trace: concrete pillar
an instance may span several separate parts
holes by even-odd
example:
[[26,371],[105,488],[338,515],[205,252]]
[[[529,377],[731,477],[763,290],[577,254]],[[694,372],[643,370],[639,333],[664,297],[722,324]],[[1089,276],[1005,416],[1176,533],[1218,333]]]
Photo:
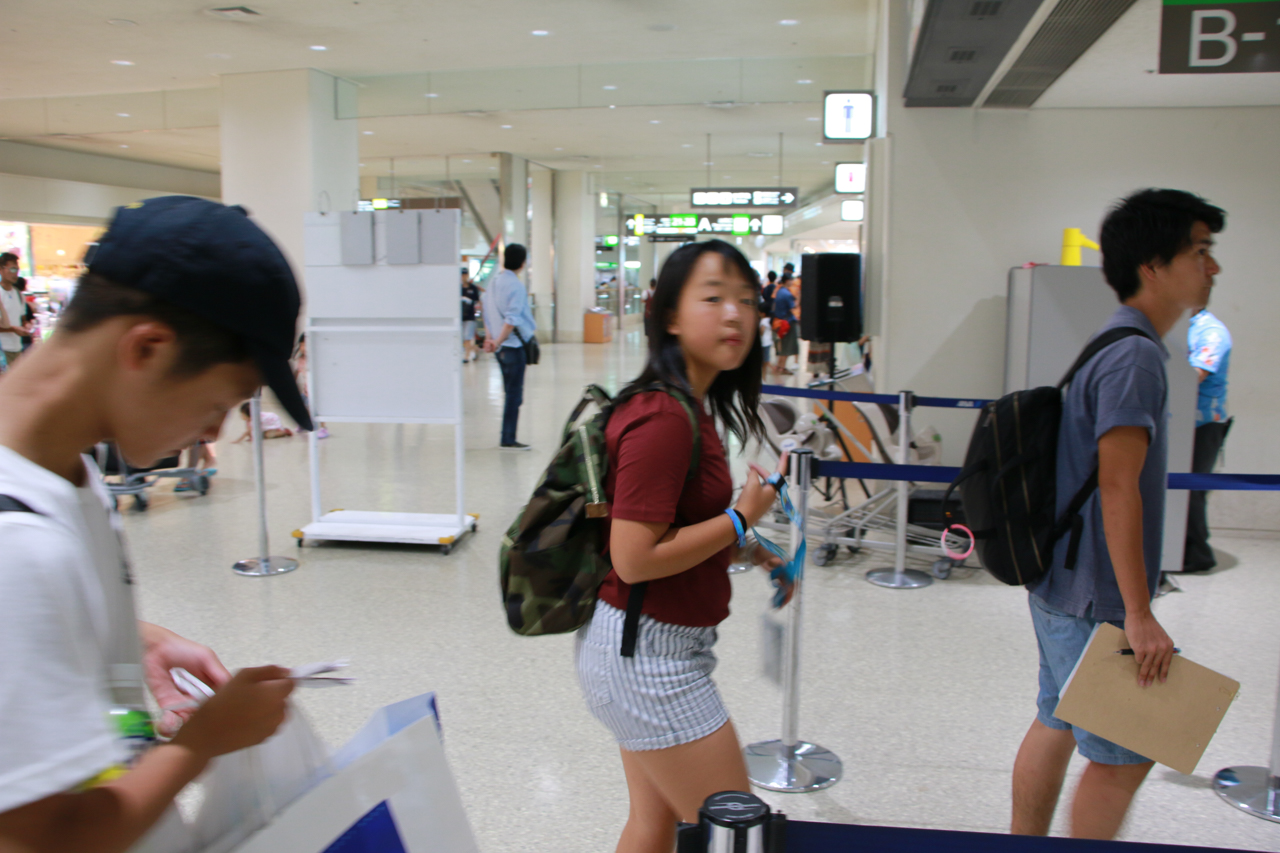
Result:
[[536,167],[530,170],[530,205],[531,211],[529,240],[530,278],[530,293],[534,306],[535,321],[545,340],[550,340],[555,328],[555,259],[553,205],[553,171]]
[[300,275],[305,261],[303,247],[303,214],[309,211],[354,210],[359,197],[359,161],[357,120],[336,118],[336,102],[339,85],[347,85],[332,76],[310,68],[281,71],[223,75],[221,79],[220,133],[222,202],[244,205],[262,227],[272,235]]
[[582,342],[583,312],[594,305],[594,271],[596,208],[598,201],[594,193],[592,176],[582,171],[555,171],[554,176],[554,232],[556,325],[555,338],[556,342]]

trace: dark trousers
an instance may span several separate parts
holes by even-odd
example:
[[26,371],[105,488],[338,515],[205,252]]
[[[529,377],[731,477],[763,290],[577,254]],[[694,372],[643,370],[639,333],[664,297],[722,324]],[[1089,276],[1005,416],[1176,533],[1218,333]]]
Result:
[[[1209,531],[1207,521],[1207,492],[1192,490],[1190,494],[1184,556],[1184,571],[1206,571],[1216,566],[1216,560],[1209,544]],[[1195,433],[1192,466],[1192,473],[1211,473],[1219,455],[1232,422],[1229,418],[1226,422],[1209,422],[1197,427]]]
[[497,355],[503,378],[505,397],[502,425],[501,444],[506,445],[515,443],[519,409],[523,401],[524,378],[527,362],[524,347],[498,347]]

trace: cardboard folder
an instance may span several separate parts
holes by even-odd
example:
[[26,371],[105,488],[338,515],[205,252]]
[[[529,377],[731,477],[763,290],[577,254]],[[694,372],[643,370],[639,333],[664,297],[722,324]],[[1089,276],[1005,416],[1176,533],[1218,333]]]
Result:
[[1116,653],[1129,647],[1124,631],[1109,623],[1099,623],[1063,690],[1053,716],[1188,775],[1193,772],[1240,687],[1238,682],[1175,654],[1166,681],[1143,688],[1136,682],[1139,669],[1135,656]]

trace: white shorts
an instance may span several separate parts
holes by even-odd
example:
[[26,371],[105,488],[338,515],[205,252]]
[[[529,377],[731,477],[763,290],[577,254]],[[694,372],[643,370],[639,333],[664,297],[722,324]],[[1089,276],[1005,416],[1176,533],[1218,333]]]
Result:
[[717,661],[712,649],[718,636],[715,627],[688,627],[659,622],[646,615],[641,617],[634,658],[622,658],[620,649],[625,612],[598,600],[591,621],[577,632],[576,657],[579,681],[592,714],[610,730],[622,750],[639,751],[667,748],[698,740],[717,731],[730,719],[711,677]]

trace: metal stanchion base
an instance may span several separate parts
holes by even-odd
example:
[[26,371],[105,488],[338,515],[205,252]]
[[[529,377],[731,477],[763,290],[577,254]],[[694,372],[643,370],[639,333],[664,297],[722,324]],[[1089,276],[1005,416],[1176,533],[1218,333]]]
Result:
[[933,580],[927,573],[916,570],[904,570],[900,577],[893,568],[870,570],[866,575],[866,579],[871,583],[883,587],[901,589],[912,589],[926,587],[932,584]]
[[1263,819],[1280,823],[1280,786],[1275,786],[1268,768],[1253,766],[1227,767],[1216,774],[1213,781],[1213,788],[1220,797],[1233,806]]
[[802,741],[789,748],[780,739],[749,744],[744,751],[750,782],[758,787],[773,791],[797,793],[819,790],[835,784],[842,777],[842,763],[836,755],[823,747]]
[[299,565],[298,560],[286,557],[276,556],[271,556],[267,558],[267,564],[263,567],[261,558],[254,558],[238,561],[232,567],[233,571],[240,575],[257,577],[283,574],[297,569]]

